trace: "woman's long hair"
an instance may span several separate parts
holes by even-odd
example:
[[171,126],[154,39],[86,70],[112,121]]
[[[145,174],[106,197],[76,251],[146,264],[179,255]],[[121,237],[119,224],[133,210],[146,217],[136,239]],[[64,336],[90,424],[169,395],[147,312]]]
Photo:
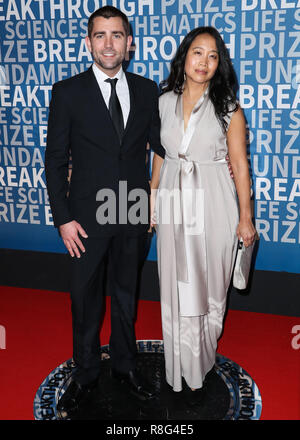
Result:
[[187,54],[194,39],[201,34],[209,34],[215,39],[219,57],[219,63],[214,76],[210,81],[209,92],[209,96],[214,106],[216,115],[224,131],[226,131],[228,125],[225,118],[229,111],[237,111],[236,95],[238,84],[235,72],[230,59],[228,51],[222,38],[217,30],[212,27],[198,27],[187,34],[179,47],[171,64],[170,76],[161,84],[161,89],[162,93],[169,91],[173,91],[178,94],[183,93],[185,63]]

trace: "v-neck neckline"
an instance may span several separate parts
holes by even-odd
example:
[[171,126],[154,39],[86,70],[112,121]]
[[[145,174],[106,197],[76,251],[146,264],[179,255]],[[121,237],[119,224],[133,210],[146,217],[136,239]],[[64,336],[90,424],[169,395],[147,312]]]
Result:
[[181,141],[179,145],[179,152],[183,154],[188,154],[190,144],[195,133],[196,128],[198,123],[202,117],[204,110],[205,112],[206,105],[204,105],[208,98],[208,90],[206,90],[199,99],[195,105],[189,119],[186,129],[184,129],[183,104],[183,98],[182,94],[177,96],[177,100],[175,106],[175,115],[179,124],[181,137]]

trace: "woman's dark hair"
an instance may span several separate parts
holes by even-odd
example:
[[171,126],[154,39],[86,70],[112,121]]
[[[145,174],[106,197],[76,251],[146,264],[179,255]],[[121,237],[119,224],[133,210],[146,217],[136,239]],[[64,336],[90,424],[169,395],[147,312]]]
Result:
[[126,35],[126,36],[130,35],[130,25],[127,17],[123,12],[116,8],[112,6],[105,6],[103,7],[98,9],[89,17],[88,24],[88,36],[91,38],[94,20],[97,17],[103,17],[107,19],[114,17],[118,17],[122,19],[123,25]]
[[228,125],[225,118],[229,111],[236,111],[238,107],[236,100],[236,96],[238,85],[236,76],[228,51],[222,38],[218,31],[212,27],[198,27],[187,34],[179,47],[171,64],[170,74],[166,81],[161,83],[161,87],[162,93],[169,91],[173,91],[178,94],[183,93],[184,76],[185,62],[188,51],[194,39],[201,34],[209,34],[215,39],[219,58],[219,64],[214,76],[210,81],[209,96],[214,106],[216,115],[224,131],[226,131]]

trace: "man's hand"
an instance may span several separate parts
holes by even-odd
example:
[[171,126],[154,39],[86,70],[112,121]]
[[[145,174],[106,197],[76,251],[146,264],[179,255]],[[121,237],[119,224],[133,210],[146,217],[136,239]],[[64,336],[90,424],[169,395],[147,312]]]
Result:
[[59,230],[64,243],[67,249],[73,258],[75,254],[79,259],[81,255],[79,249],[83,252],[85,252],[85,249],[79,237],[78,233],[84,238],[88,237],[86,233],[79,223],[74,220],[63,225],[59,226]]

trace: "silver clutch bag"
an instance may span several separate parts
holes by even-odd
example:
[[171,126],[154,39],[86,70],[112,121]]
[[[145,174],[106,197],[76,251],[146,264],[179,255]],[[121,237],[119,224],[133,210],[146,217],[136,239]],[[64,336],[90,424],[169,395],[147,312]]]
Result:
[[255,239],[253,244],[246,248],[243,243],[243,241],[239,241],[233,276],[233,286],[238,289],[246,289],[248,282],[249,275],[250,271],[252,256],[255,243]]

